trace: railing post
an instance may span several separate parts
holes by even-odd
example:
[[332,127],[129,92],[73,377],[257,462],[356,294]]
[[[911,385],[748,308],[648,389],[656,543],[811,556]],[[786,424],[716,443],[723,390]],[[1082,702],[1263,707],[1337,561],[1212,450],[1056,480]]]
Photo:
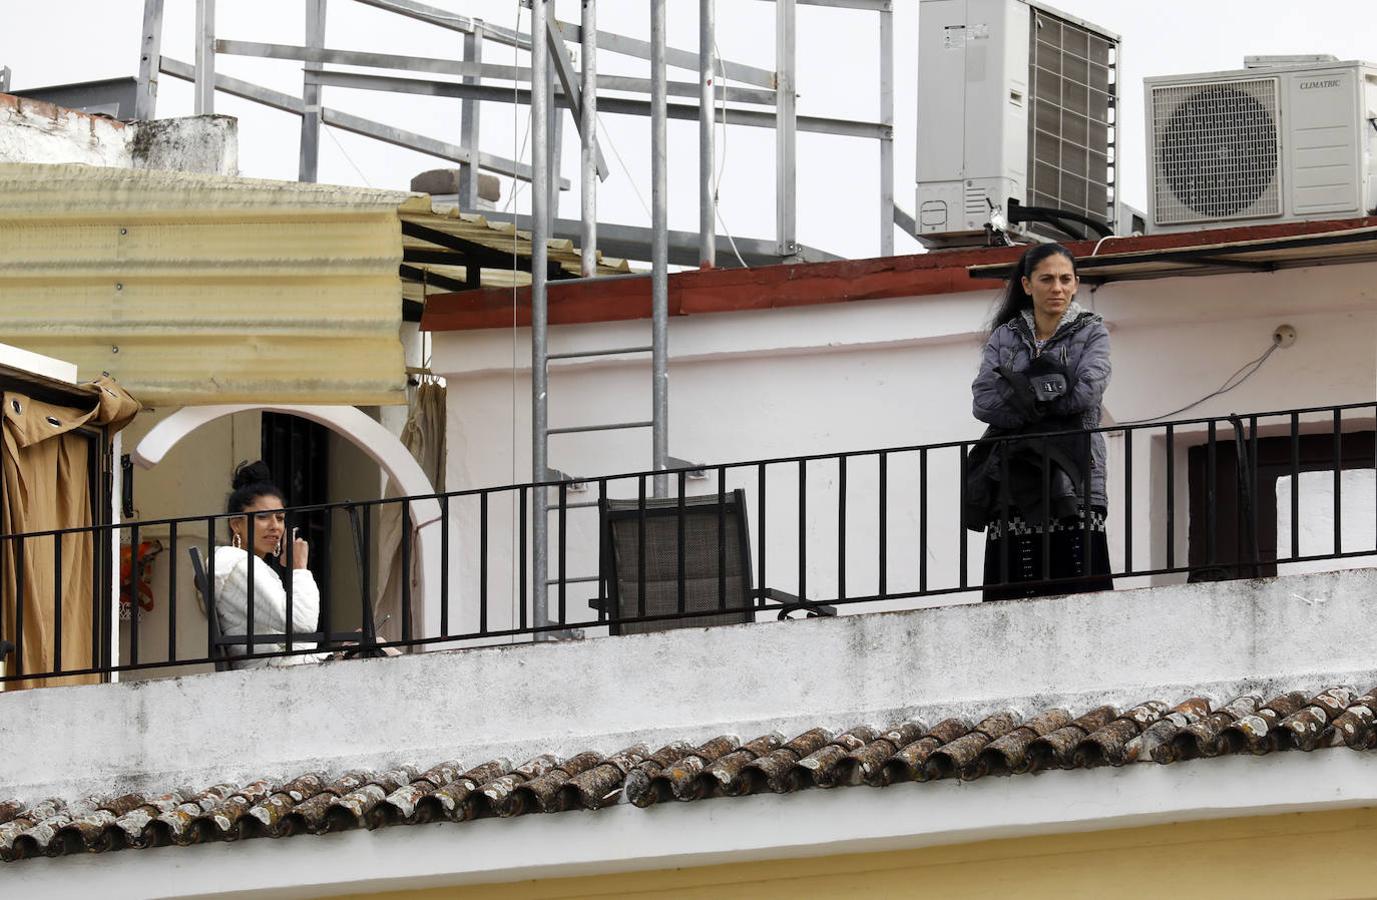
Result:
[[580,237],[581,273],[585,278],[595,275],[597,270],[597,193],[598,189],[597,74],[598,37],[597,32],[597,0],[583,0],[581,18],[581,89],[580,128],[581,144],[580,167],[581,171],[580,190],[581,233]]
[[894,141],[893,137],[894,111],[894,34],[892,2],[886,1],[879,12],[879,38],[880,118],[888,133],[879,140],[879,169],[880,187],[879,210],[880,238],[880,256],[886,257],[894,255]]
[[666,21],[665,0],[651,0],[651,145],[652,169],[652,449],[655,497],[668,496],[668,479],[661,474],[669,465],[668,405],[669,401],[668,348],[668,203]]
[[152,120],[156,113],[156,103],[160,71],[162,23],[164,0],[145,0],[142,25],[140,61],[134,115],[135,119],[142,122]]
[[699,263],[701,268],[712,268],[715,264],[715,248],[716,244],[715,221],[716,199],[714,188],[715,172],[715,152],[714,129],[715,125],[714,68],[715,27],[714,7],[715,0],[699,0],[699,76],[700,82],[699,111]]
[[[300,140],[299,181],[312,183],[318,180],[319,144],[321,127],[321,87],[315,75],[323,69],[320,64],[308,61],[304,64],[302,101],[303,105]],[[324,48],[327,0],[305,0],[305,39],[307,48],[320,50]]]
[[[460,210],[469,211],[478,209],[479,196],[478,183],[480,171],[478,164],[480,149],[480,100],[465,97],[461,102],[460,145],[471,154],[471,162],[459,164],[458,201]],[[471,31],[464,34],[462,40],[464,61],[477,66],[482,64],[484,37],[482,20],[475,20]],[[463,84],[481,85],[483,76],[478,72],[471,76],[463,76]]]
[[796,32],[796,0],[776,0],[776,222],[777,254],[781,257],[791,256],[797,251],[796,180],[796,138],[797,130],[795,64]]
[[215,0],[196,0],[196,17],[194,103],[194,114],[198,116],[214,114],[215,70]]

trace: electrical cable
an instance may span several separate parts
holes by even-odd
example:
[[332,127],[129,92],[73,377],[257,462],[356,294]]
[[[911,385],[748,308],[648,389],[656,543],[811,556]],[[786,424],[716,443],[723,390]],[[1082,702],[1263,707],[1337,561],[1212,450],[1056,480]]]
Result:
[[595,113],[599,130],[608,146],[612,151],[633,189],[646,214],[647,218],[654,218],[651,210],[640,190],[635,180],[606,128],[601,115],[601,110]]
[[359,177],[368,188],[374,187],[334,134],[332,128],[323,124],[321,127],[340,151]]
[[1196,407],[1209,400],[1227,393],[1240,386],[1260,370],[1273,353],[1281,347],[1281,343],[1275,339],[1270,346],[1259,356],[1245,363],[1226,379],[1216,390],[1185,406],[1159,415],[1117,424],[1127,426],[1145,424],[1180,414]]

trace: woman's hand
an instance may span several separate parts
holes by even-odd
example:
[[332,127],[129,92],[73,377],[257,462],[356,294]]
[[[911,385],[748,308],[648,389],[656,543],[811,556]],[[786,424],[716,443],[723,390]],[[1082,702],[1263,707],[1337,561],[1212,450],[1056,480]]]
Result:
[[[292,528],[290,561],[293,569],[299,570],[308,568],[309,546],[306,540],[298,537],[298,528]],[[280,565],[286,568],[289,559],[285,543],[282,554],[279,558]]]

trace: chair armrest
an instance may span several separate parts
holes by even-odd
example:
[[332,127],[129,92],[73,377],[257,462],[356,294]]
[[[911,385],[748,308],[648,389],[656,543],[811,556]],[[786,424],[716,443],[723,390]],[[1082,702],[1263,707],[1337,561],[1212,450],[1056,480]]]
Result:
[[825,617],[831,617],[837,615],[835,606],[817,603],[786,592],[771,588],[767,588],[760,591],[761,598],[766,601],[773,601],[781,604],[778,616],[779,621],[789,618],[790,613],[797,611],[806,611],[806,618]]

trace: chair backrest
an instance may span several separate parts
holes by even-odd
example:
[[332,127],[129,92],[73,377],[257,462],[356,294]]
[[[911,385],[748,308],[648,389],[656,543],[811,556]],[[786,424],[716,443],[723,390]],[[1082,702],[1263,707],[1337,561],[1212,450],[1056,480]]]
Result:
[[[744,490],[723,494],[682,498],[652,498],[641,500],[604,500],[601,505],[604,534],[604,564],[609,602],[605,607],[616,619],[723,610],[717,614],[612,626],[612,633],[634,633],[752,622],[755,606]],[[644,593],[642,589],[641,547],[644,546]],[[682,592],[680,596],[682,554]]]
[[208,622],[209,652],[216,671],[228,671],[231,667],[222,639],[221,627],[213,591],[207,576],[203,558],[198,546],[190,546],[188,552],[192,567],[194,585],[202,598]]

